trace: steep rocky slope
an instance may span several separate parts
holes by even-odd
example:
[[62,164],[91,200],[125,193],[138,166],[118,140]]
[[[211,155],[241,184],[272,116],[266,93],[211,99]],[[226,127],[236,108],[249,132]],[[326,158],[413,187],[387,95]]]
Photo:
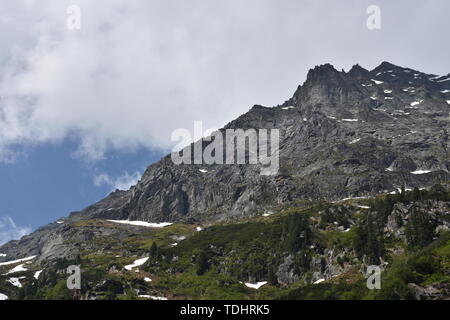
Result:
[[254,106],[250,111],[228,124],[224,129],[279,129],[281,133],[280,152],[280,172],[273,176],[261,176],[259,165],[174,165],[169,156],[150,166],[136,186],[127,191],[116,191],[101,201],[79,212],[73,213],[61,223],[54,223],[42,228],[18,241],[13,241],[0,248],[7,257],[0,257],[0,262],[35,255],[43,262],[61,257],[68,258],[77,254],[81,243],[96,235],[125,237],[136,232],[131,228],[122,228],[119,233],[102,225],[94,228],[72,230],[70,224],[91,219],[123,219],[156,222],[181,222],[194,224],[238,221],[245,218],[261,216],[292,206],[301,206],[302,201],[326,200],[331,201],[352,197],[365,197],[394,191],[403,186],[407,188],[423,188],[450,181],[449,131],[450,127],[450,75],[439,77],[384,62],[371,72],[357,65],[348,72],[338,71],[328,64],[311,69],[304,84],[298,87],[291,99],[273,108]]
[[224,129],[279,129],[281,133],[279,174],[274,176],[261,176],[258,165],[174,165],[169,156],[149,167],[137,185],[127,192],[112,195],[98,204],[88,208],[77,214],[83,216],[152,221],[176,221],[233,220],[260,214],[277,206],[299,200],[334,200],[350,197],[374,195],[381,192],[390,192],[404,185],[408,188],[425,187],[450,179],[449,131],[450,127],[450,76],[438,77],[385,62],[370,72],[357,65],[348,72],[339,72],[330,65],[318,66],[309,72],[305,83],[298,88],[291,99],[274,108],[255,106],[247,113],[227,125]]

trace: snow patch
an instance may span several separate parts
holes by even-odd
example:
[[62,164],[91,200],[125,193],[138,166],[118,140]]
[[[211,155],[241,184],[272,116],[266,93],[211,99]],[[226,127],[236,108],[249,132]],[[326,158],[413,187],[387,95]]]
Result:
[[450,90],[445,90],[441,91],[441,93],[445,94],[450,92]]
[[182,241],[186,239],[186,236],[171,236],[171,238],[177,241]]
[[350,140],[350,144],[354,144],[359,142],[361,139],[362,138],[358,138],[356,139],[355,139],[351,141]]
[[370,80],[373,81],[375,84],[380,85],[378,84],[382,84],[385,82],[381,81],[380,81],[373,79]]
[[148,295],[140,295],[137,297],[141,298],[145,298],[153,300],[167,301],[168,299],[164,297],[160,297]]
[[16,260],[0,263],[0,266],[4,266],[8,265],[15,264],[28,261],[32,260],[37,257],[35,256],[32,256],[28,257]]
[[38,279],[40,275],[43,271],[44,270],[39,270],[41,271],[37,271],[35,272],[33,277],[36,279]]
[[438,79],[442,77],[443,76],[436,76],[434,75],[430,77],[429,80],[433,81]]
[[7,282],[8,282],[14,286],[20,288],[22,288],[22,284],[21,284],[20,280],[25,278],[26,277],[15,278],[17,277],[13,277],[7,280]]
[[449,104],[450,106],[450,100],[446,100],[447,104]]
[[424,101],[422,100],[418,101],[415,101],[410,104],[412,107],[416,106],[422,103]]
[[145,277],[144,280],[146,282],[152,282],[152,279],[151,279],[147,277]]
[[284,110],[294,109],[294,106],[290,106],[286,107],[281,108]]
[[0,301],[3,301],[8,300],[8,296],[7,296],[4,294],[0,293]]
[[174,223],[151,223],[142,221],[138,221],[120,220],[107,220],[107,221],[120,224],[124,224],[136,226],[140,226],[154,228],[161,228],[169,226],[173,224]]
[[134,268],[142,265],[146,263],[149,258],[147,256],[146,258],[142,258],[134,261],[133,264],[127,265],[126,264],[125,269],[130,271]]
[[432,170],[417,170],[410,173],[416,175],[426,174],[432,172]]
[[21,264],[15,267],[5,274],[3,275],[6,275],[19,272],[28,271],[25,267],[24,269],[24,264]]
[[198,170],[202,173],[206,173],[209,171],[204,169],[200,169]]
[[325,281],[325,279],[320,279],[316,281],[312,284],[317,284],[321,283]]
[[360,120],[356,119],[342,119],[342,121],[349,122],[356,122]]
[[0,257],[6,257],[8,255],[1,253],[0,252]]
[[201,227],[197,227],[196,230],[198,232],[202,231],[203,229]]
[[332,202],[335,203],[342,202],[350,200],[357,200],[366,199],[369,197],[350,197],[346,198]]
[[245,286],[258,290],[261,287],[267,284],[269,282],[265,281],[262,281],[264,282],[258,282],[255,284],[249,283],[245,283]]
[[393,92],[393,90],[387,89],[383,91],[385,92],[383,93],[389,94]]

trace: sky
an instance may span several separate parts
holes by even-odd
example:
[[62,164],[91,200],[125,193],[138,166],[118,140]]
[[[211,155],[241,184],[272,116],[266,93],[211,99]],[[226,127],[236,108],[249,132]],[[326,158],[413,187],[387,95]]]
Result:
[[[331,63],[338,69],[349,70],[354,63],[372,69],[384,61],[438,75],[450,73],[450,45],[447,34],[450,30],[450,4],[449,0],[345,1],[322,0],[126,0],[17,0],[0,2],[0,243],[20,237],[36,228],[95,202],[117,188],[126,190],[137,181],[147,166],[167,153],[175,143],[171,139],[171,133],[178,128],[192,129],[194,121],[202,120],[205,128],[220,128],[256,104],[274,106],[287,100],[304,80],[309,69],[322,63]],[[380,29],[371,30],[367,26],[369,5],[376,5],[380,10]]]

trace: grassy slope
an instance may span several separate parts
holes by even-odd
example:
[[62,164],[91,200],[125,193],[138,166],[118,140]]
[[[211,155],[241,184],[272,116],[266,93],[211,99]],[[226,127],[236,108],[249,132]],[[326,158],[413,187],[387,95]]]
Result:
[[[415,283],[423,286],[450,282],[450,233],[442,233],[439,238],[423,248],[406,249],[404,254],[391,254],[393,248],[407,248],[405,243],[384,238],[385,259],[390,263],[382,278],[382,290],[371,291],[366,288],[364,276],[360,271],[361,262],[357,263],[352,256],[342,263],[354,263],[353,267],[337,277],[317,285],[308,284],[305,277],[289,286],[274,285],[273,274],[285,257],[292,253],[299,273],[306,275],[310,273],[304,266],[326,248],[347,249],[353,252],[354,243],[360,235],[357,230],[367,214],[367,210],[355,207],[351,203],[341,204],[317,203],[305,209],[292,208],[268,217],[257,217],[233,224],[215,225],[197,233],[195,225],[177,224],[161,229],[149,229],[121,240],[108,237],[97,237],[90,243],[96,250],[84,250],[76,261],[59,261],[51,268],[45,269],[39,280],[32,280],[33,271],[38,266],[28,265],[29,271],[13,275],[26,276],[24,289],[17,290],[4,281],[10,276],[0,276],[0,292],[9,294],[10,298],[28,299],[72,299],[74,294],[66,289],[65,282],[67,275],[61,271],[70,264],[80,264],[82,268],[82,293],[96,291],[98,299],[138,299],[138,293],[166,297],[170,299],[404,299],[413,298],[407,283]],[[126,271],[123,267],[150,253],[153,242],[157,244],[158,250],[151,256],[146,264],[132,271]],[[72,228],[95,227],[99,226],[114,228],[123,227],[100,220],[86,220],[75,223]],[[247,288],[243,283],[251,279],[255,281],[269,280],[269,284],[258,290]],[[361,199],[358,203],[375,207],[380,206],[379,216],[383,216],[381,204]],[[350,220],[357,221],[357,227],[353,227],[346,233],[337,227],[346,228]],[[173,248],[174,236],[183,236],[187,238]],[[199,273],[199,255],[203,255],[207,258]],[[296,240],[300,234],[307,235],[300,243]],[[15,266],[0,269],[1,274]],[[152,282],[143,281],[145,277],[152,278]],[[304,262],[301,257],[307,257],[308,261]],[[407,195],[401,201],[408,201]]]

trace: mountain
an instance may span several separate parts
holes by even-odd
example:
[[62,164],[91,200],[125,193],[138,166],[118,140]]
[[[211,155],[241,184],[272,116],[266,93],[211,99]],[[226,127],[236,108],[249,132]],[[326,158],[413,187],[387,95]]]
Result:
[[[347,275],[361,279],[359,270],[370,262],[382,264],[389,259],[397,265],[399,257],[413,259],[419,250],[445,264],[448,258],[447,236],[450,201],[448,190],[450,178],[449,132],[450,128],[450,75],[440,76],[425,73],[384,62],[371,72],[356,64],[347,72],[337,70],[329,64],[318,66],[308,72],[307,79],[286,102],[271,108],[257,105],[221,129],[280,129],[280,168],[277,175],[260,175],[261,165],[175,165],[169,155],[149,167],[137,184],[127,191],[117,191],[92,206],[46,226],[17,241],[11,241],[0,248],[0,268],[23,265],[22,261],[4,264],[9,261],[34,256],[26,271],[22,270],[27,292],[15,293],[9,274],[0,275],[0,293],[6,292],[16,297],[62,298],[55,290],[62,290],[61,267],[71,262],[89,266],[89,286],[85,288],[83,298],[89,298],[99,292],[111,292],[110,286],[120,287],[115,294],[134,295],[126,292],[125,287],[137,287],[148,296],[149,286],[138,277],[157,275],[160,294],[176,291],[174,281],[180,277],[194,286],[208,275],[198,274],[196,280],[188,277],[202,261],[211,278],[230,283],[232,298],[258,298],[252,292],[237,296],[243,281],[261,281],[270,278],[278,297],[304,298],[310,291],[284,291],[292,285],[309,285]],[[443,297],[432,290],[448,290],[446,286],[436,287],[427,280],[405,283],[411,291],[401,298],[412,296]],[[132,280],[122,272],[126,264],[148,255],[153,244],[157,244],[160,254],[150,253],[150,258]],[[108,221],[120,220],[175,223],[165,228],[151,228]],[[448,278],[448,270],[439,268],[429,276]],[[45,270],[42,277],[30,282],[31,271]],[[416,210],[430,213],[425,220],[416,216]],[[181,298],[196,297],[183,288]],[[220,293],[206,298],[227,298],[218,288]],[[303,242],[298,240],[299,234],[309,235]],[[426,248],[434,241],[439,241],[432,250]],[[361,299],[364,294],[351,292]],[[205,149],[209,143],[200,142]]]
[[356,64],[348,73],[338,71],[328,64],[310,70],[305,83],[297,89],[292,98],[280,105],[272,108],[254,106],[250,111],[228,124],[224,129],[277,129],[281,130],[280,153],[280,170],[278,175],[266,177],[259,174],[260,167],[256,165],[174,165],[169,155],[148,168],[139,182],[127,192],[119,192],[72,216],[138,220],[159,222],[221,220],[229,221],[262,214],[266,211],[300,200],[336,200],[344,198],[375,195],[381,192],[390,192],[404,185],[409,188],[430,186],[438,182],[450,180],[449,128],[450,75],[439,77],[383,62],[380,66],[369,72]]

